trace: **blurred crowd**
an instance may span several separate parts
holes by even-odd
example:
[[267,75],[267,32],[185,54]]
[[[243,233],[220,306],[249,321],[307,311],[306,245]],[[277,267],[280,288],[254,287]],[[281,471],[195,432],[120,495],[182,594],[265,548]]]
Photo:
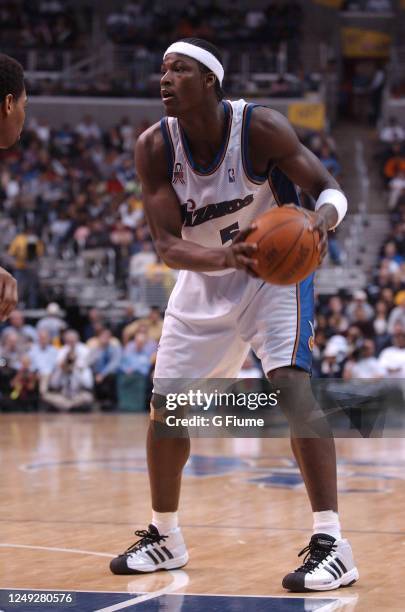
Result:
[[75,127],[66,124],[55,131],[44,121],[31,121],[23,133],[20,147],[0,153],[0,209],[3,213],[0,223],[1,258],[12,266],[19,281],[21,299],[27,308],[41,306],[38,282],[38,265],[45,254],[57,257],[82,255],[87,267],[91,268],[94,254],[107,249],[114,251],[115,279],[123,289],[127,289],[128,278],[135,284],[138,277],[147,273],[148,266],[160,264],[152,246],[144,217],[139,185],[134,173],[133,150],[135,138],[148,126],[146,122],[134,128],[128,119],[124,118],[108,131],[102,131],[92,117],[87,116]]
[[[157,268],[172,274],[157,257],[144,216],[140,188],[133,165],[133,144],[148,123],[133,126],[126,117],[105,132],[91,116],[86,116],[75,126],[66,125],[54,131],[45,121],[32,120],[24,132],[21,146],[0,153],[0,250],[3,264],[12,269],[19,282],[21,305],[28,316],[19,310],[0,328],[1,394],[0,404],[4,409],[15,406],[44,407],[53,410],[85,409],[97,403],[104,409],[143,409],[147,403],[155,354],[161,331],[164,300],[145,316],[137,315],[136,308],[130,307],[117,324],[108,319],[108,312],[92,308],[81,318],[62,302],[53,303],[41,285],[39,274],[42,258],[78,258],[91,268],[94,254],[111,250],[115,253],[115,282],[136,307],[141,281]],[[390,207],[391,232],[382,248],[374,277],[366,288],[351,295],[343,291],[333,297],[318,296],[314,356],[314,375],[325,378],[344,377],[370,378],[405,374],[405,311],[405,199],[402,191]],[[333,175],[342,178],[335,140],[326,132],[300,134],[303,140]],[[391,153],[404,145],[404,131],[393,119],[380,132],[381,150]],[[241,376],[261,376],[262,372],[254,356],[249,356],[242,370]],[[338,266],[342,263],[338,242],[334,233],[330,238],[329,259]],[[394,165],[389,155],[381,167],[388,168]],[[170,288],[160,281],[166,300]],[[38,321],[38,309],[44,310]]]
[[84,36],[88,34],[91,21],[91,10],[87,7],[73,8],[68,0],[0,0],[0,30],[2,45],[29,48],[62,48],[75,46],[83,42]]
[[401,123],[394,117],[390,117],[385,125],[383,125],[379,133],[379,148],[376,157],[380,165],[380,170],[384,185],[388,192],[388,208],[394,214],[393,218],[396,219],[395,211],[400,209],[400,205],[405,202],[405,130]]
[[44,409],[52,411],[89,410],[96,404],[103,410],[146,410],[151,388],[151,379],[157,347],[162,327],[162,317],[158,307],[151,308],[147,317],[135,319],[133,310],[127,311],[128,318],[113,328],[109,326],[102,312],[95,308],[91,308],[80,331],[68,327],[67,314],[55,303],[49,303],[42,317],[33,325],[26,322],[22,312],[15,309],[6,325],[2,325],[0,331],[0,410],[31,410]]
[[350,295],[343,291],[338,295],[319,301],[314,356],[314,371],[317,376],[328,378],[342,377],[346,379],[357,378],[395,378],[400,379],[405,377],[405,158],[404,154],[405,130],[395,118],[389,118],[379,133],[379,149],[377,155],[384,184],[387,189],[388,211],[390,226],[389,232],[381,247],[372,277],[366,287]]
[[391,12],[393,8],[392,0],[344,0],[342,7],[342,11],[353,12],[363,12],[380,13],[384,13]]
[[181,5],[175,6],[159,2],[151,4],[140,0],[131,0],[108,15],[106,23],[108,35],[117,44],[134,44],[147,50],[162,50],[178,38],[195,37],[210,40],[219,46],[240,48],[241,45],[251,48],[252,43],[256,48],[263,44],[269,45],[276,49],[282,41],[293,41],[296,45],[299,38],[303,12],[300,3],[294,0],[286,3],[273,0],[262,8],[256,7],[247,8],[236,3],[213,0],[197,0]]

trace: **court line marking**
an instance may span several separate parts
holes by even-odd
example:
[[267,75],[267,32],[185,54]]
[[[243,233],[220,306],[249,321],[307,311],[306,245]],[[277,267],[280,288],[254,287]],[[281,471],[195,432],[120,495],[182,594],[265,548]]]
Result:
[[[168,571],[172,577],[172,581],[168,586],[156,591],[132,598],[123,602],[95,610],[95,612],[115,612],[144,602],[168,594],[172,594],[173,591],[186,587],[189,582],[189,577],[187,573],[181,570],[174,572]],[[178,594],[179,596],[183,596],[185,594]]]
[[[171,595],[181,595],[219,597],[261,598],[265,599],[272,598],[305,599],[315,600],[324,599],[338,600],[345,603],[352,602],[357,595],[349,596],[332,596],[326,597],[319,591],[319,596],[313,595],[308,595],[304,593],[300,594],[296,594],[287,592],[285,595],[236,594],[222,593],[199,593],[187,591],[183,593],[171,593]],[[0,587],[0,592],[5,591],[33,591],[33,590],[41,592],[64,592],[68,590],[64,588],[58,589],[49,588],[5,587]],[[111,591],[99,590],[77,589],[70,589],[69,592],[80,593],[92,593],[132,595],[131,591]],[[148,594],[144,591],[139,591],[140,594]],[[174,570],[180,572],[184,570]]]
[[[272,527],[253,527],[237,525],[236,526],[224,525],[204,525],[182,524],[180,527],[190,529],[213,529],[228,530],[235,529],[233,530],[266,531],[308,533],[311,528],[294,528]],[[59,520],[46,521],[41,519],[6,519],[0,518],[0,523],[16,523],[55,524],[91,525],[126,526],[131,527],[134,523],[102,521],[85,521]],[[361,534],[386,535],[400,536],[405,535],[405,531],[387,531],[351,529],[344,528],[345,533]],[[90,552],[87,554],[98,554],[102,556],[112,556],[106,553],[96,553]],[[13,545],[17,547],[23,545]],[[73,549],[65,549],[69,551]],[[3,546],[0,542],[0,547]]]
[[0,548],[20,548],[27,549],[42,550],[54,552],[65,552],[79,554],[84,554],[103,557],[114,558],[116,555],[108,553],[104,553],[92,551],[88,551],[79,549],[64,548],[54,547],[39,546],[33,545],[26,545],[7,543],[0,543]]

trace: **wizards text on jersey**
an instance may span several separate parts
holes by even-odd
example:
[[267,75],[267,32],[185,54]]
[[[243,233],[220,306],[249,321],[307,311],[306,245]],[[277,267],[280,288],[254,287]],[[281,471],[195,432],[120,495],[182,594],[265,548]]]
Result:
[[254,200],[254,194],[249,194],[243,198],[238,198],[228,201],[209,204],[198,209],[195,208],[195,202],[189,199],[186,203],[182,204],[182,213],[185,226],[192,227],[202,224],[213,219],[234,213],[250,205]]

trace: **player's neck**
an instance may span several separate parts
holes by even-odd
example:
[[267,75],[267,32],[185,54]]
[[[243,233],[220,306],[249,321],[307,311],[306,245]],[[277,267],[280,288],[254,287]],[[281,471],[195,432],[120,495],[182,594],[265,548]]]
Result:
[[204,144],[216,151],[221,146],[223,138],[225,123],[225,112],[223,104],[216,101],[203,104],[200,109],[195,109],[190,113],[179,118],[179,122],[186,135],[188,141],[192,147],[198,146]]

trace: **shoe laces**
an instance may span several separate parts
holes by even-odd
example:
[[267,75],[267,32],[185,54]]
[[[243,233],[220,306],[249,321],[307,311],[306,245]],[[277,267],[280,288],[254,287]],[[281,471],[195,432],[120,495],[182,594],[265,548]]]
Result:
[[134,532],[134,535],[140,538],[126,550],[122,555],[126,555],[136,553],[140,551],[144,548],[151,544],[157,544],[161,542],[166,540],[169,536],[161,535],[158,531],[155,532],[150,530],[138,530]]
[[302,549],[298,555],[299,557],[305,554],[302,565],[294,571],[297,572],[303,572],[310,573],[314,571],[322,561],[324,561],[328,555],[338,547],[334,542],[327,542],[323,540],[321,544],[318,539],[311,539],[309,545]]

